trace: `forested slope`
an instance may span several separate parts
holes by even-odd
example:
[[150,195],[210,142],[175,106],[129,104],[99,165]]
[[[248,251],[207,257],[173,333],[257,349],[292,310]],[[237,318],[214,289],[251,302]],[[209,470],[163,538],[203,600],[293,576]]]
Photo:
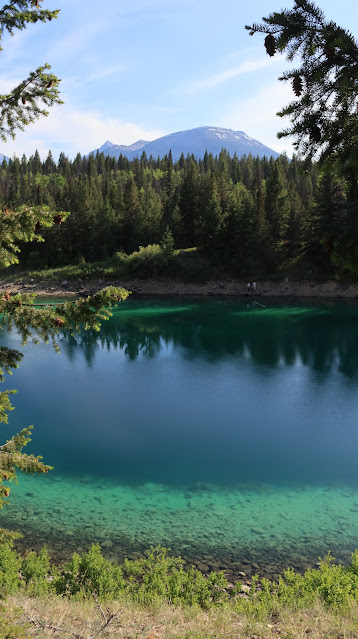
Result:
[[337,267],[357,275],[356,249],[357,221],[345,197],[346,185],[331,172],[324,174],[317,164],[304,165],[295,157],[290,161],[285,155],[275,159],[230,156],[224,149],[217,158],[206,153],[202,161],[192,156],[182,157],[174,164],[170,153],[162,159],[148,158],[144,152],[140,159],[129,160],[121,155],[118,160],[98,154],[87,159],[78,155],[72,162],[62,153],[57,164],[50,154],[43,163],[37,151],[33,157],[3,161],[0,167],[0,195],[2,208],[15,208],[23,204],[44,204],[56,211],[66,210],[72,212],[65,224],[41,231],[46,239],[46,243],[23,246],[20,258],[22,266],[33,268],[50,267],[106,259],[121,251],[129,254],[143,246],[159,244],[168,228],[173,236],[175,248],[200,247],[214,265],[219,265],[232,274],[272,275],[302,259],[331,276]]

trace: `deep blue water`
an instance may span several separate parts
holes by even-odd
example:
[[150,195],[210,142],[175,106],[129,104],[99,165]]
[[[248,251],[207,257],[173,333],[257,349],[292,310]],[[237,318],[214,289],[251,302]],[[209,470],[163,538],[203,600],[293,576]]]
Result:
[[[305,565],[330,549],[344,558],[358,545],[358,460],[358,305],[352,304],[282,303],[266,300],[264,307],[240,301],[183,299],[127,300],[97,334],[88,332],[76,339],[65,336],[60,341],[61,355],[56,354],[49,345],[26,345],[22,362],[5,386],[19,388],[7,433],[34,422],[35,426],[31,449],[56,468],[48,477],[22,478],[12,492],[11,506],[0,513],[0,524],[23,530],[34,545],[45,541],[56,548],[86,547],[90,539],[106,542],[115,556],[162,542],[187,557],[212,557],[240,563],[246,557],[279,566],[280,561]],[[20,349],[19,338],[15,333],[3,336],[3,343]]]

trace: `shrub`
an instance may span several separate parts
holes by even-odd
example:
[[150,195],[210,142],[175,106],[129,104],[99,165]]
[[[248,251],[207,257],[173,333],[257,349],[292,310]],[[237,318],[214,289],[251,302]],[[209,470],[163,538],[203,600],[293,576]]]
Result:
[[72,559],[65,567],[61,575],[55,576],[54,583],[55,590],[59,594],[72,595],[79,595],[83,597],[89,596],[95,593],[102,598],[116,598],[123,589],[125,585],[121,568],[117,564],[113,564],[107,560],[102,556],[99,544],[93,544],[88,552],[81,557],[76,553],[74,553]]
[[9,611],[8,606],[4,605],[0,605],[0,639],[25,639],[29,636],[27,632],[28,624],[21,623],[19,626],[17,622],[22,616],[22,611],[18,609],[13,610]]
[[51,569],[47,550],[44,546],[41,550],[39,554],[33,551],[29,552],[21,562],[21,573],[26,585],[27,590],[30,595],[41,595],[48,591],[50,587],[50,581]]
[[134,252],[128,256],[126,264],[129,272],[140,277],[149,277],[158,275],[166,264],[167,262],[160,246],[156,244],[152,244],[145,247],[140,246],[138,251]]
[[[277,583],[254,576],[251,580],[251,591],[243,597],[240,582],[228,594],[226,578],[222,572],[204,575],[193,565],[188,571],[184,571],[184,562],[181,558],[169,555],[168,550],[160,546],[149,550],[146,557],[133,561],[125,560],[122,567],[105,559],[98,544],[92,546],[89,551],[81,556],[75,552],[63,569],[51,568],[47,551],[44,547],[39,553],[29,552],[22,560],[12,546],[12,541],[0,543],[0,597],[4,598],[22,588],[30,595],[41,595],[52,590],[61,595],[80,598],[90,597],[94,594],[103,599],[114,599],[123,594],[131,600],[147,605],[160,601],[178,605],[207,608],[230,604],[235,611],[256,619],[262,619],[278,613],[283,608],[294,610],[310,607],[319,601],[335,613],[345,614],[353,604],[358,602],[358,551],[354,552],[349,566],[336,565],[330,554],[320,562],[319,569],[309,569],[302,575],[291,569],[285,570]],[[0,613],[0,639],[2,618]]]
[[199,605],[207,608],[212,602],[216,602],[228,598],[224,589],[227,583],[223,573],[213,573],[207,578],[198,570],[193,567],[186,573],[183,569],[185,562],[181,559],[168,555],[168,550],[160,546],[150,549],[147,557],[134,561],[125,560],[123,567],[123,573],[127,583],[127,593],[137,601],[148,604],[159,598],[169,603],[187,605]]
[[20,586],[19,574],[21,562],[16,552],[12,547],[12,543],[5,543],[0,545],[0,596],[3,597],[16,591]]
[[[245,612],[254,612],[256,616],[273,612],[282,605],[295,610],[311,606],[317,599],[323,602],[324,606],[336,612],[343,613],[348,609],[354,601],[358,602],[358,576],[355,571],[357,567],[357,554],[352,555],[352,564],[346,566],[333,564],[334,560],[329,553],[325,559],[320,561],[319,570],[310,568],[302,575],[291,569],[287,569],[280,578],[278,584],[263,579],[260,584],[260,588],[255,591],[255,588],[251,590],[246,607]],[[238,606],[242,608],[242,602],[238,602]]]

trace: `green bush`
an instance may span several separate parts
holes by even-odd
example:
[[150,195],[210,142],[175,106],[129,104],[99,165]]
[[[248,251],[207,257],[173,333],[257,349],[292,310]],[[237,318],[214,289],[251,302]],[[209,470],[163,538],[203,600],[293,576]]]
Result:
[[156,244],[152,244],[145,247],[140,246],[138,251],[134,252],[127,257],[126,266],[130,273],[140,277],[147,277],[156,276],[160,274],[167,263],[167,258],[161,247]]
[[128,256],[124,251],[119,251],[117,252],[116,252],[111,261],[112,261],[113,265],[117,267],[121,267],[124,266],[127,260]]
[[284,571],[278,582],[274,582],[254,576],[251,580],[251,589],[247,595],[242,595],[240,582],[228,594],[226,578],[222,572],[204,575],[194,566],[184,571],[184,561],[180,558],[169,555],[168,550],[160,546],[149,550],[146,557],[133,561],[125,560],[122,567],[103,558],[99,544],[92,546],[89,551],[81,556],[75,552],[71,560],[63,568],[51,567],[46,548],[38,553],[31,551],[22,560],[10,542],[0,543],[0,597],[4,598],[22,588],[31,596],[38,596],[52,591],[60,595],[81,598],[91,597],[94,593],[102,599],[114,599],[122,595],[138,603],[149,605],[159,601],[181,606],[199,606],[205,609],[216,606],[229,605],[237,612],[256,619],[263,619],[278,613],[283,608],[294,610],[308,608],[319,601],[335,613],[344,614],[358,602],[358,550],[353,555],[349,565],[334,564],[334,559],[329,555],[320,562],[319,569],[309,569],[302,575],[289,568]]
[[319,570],[315,570],[311,569],[307,570],[304,576],[304,585],[306,590],[319,596],[323,601],[325,605],[331,609],[338,610],[343,612],[348,609],[353,601],[358,601],[358,577],[351,565],[347,566],[333,564],[334,559],[329,554],[325,559],[321,561]]
[[93,544],[89,552],[81,556],[74,552],[72,559],[65,567],[62,573],[54,578],[54,587],[57,593],[69,596],[79,595],[85,597],[96,593],[98,597],[115,599],[123,590],[125,585],[121,568],[117,564],[113,564],[107,560],[102,556],[99,544]]
[[222,573],[213,573],[207,578],[198,570],[193,567],[186,573],[183,568],[185,562],[180,558],[176,558],[168,555],[168,550],[159,546],[150,550],[146,558],[133,561],[125,560],[123,567],[123,573],[127,583],[127,591],[131,598],[146,604],[153,602],[157,599],[161,599],[173,604],[190,605],[199,605],[206,608],[212,603],[216,603],[228,597],[224,589],[227,584],[226,580]]
[[33,551],[29,552],[21,562],[21,573],[27,590],[30,595],[40,595],[49,591],[51,582],[50,575],[51,577],[51,569],[47,550],[44,546],[41,550],[39,554]]
[[20,582],[19,577],[21,562],[16,552],[12,547],[12,542],[6,543],[0,545],[0,596],[2,598],[8,594],[12,594],[18,590],[20,586]]
[[4,605],[0,605],[0,639],[25,639],[29,636],[27,632],[29,624],[21,622],[21,626],[16,622],[21,619],[22,615],[22,611],[18,609],[12,610],[10,613],[5,603]]
[[315,601],[320,600],[328,608],[339,613],[343,613],[349,609],[353,602],[358,602],[358,580],[357,569],[358,557],[357,552],[352,555],[352,563],[347,566],[333,564],[334,560],[329,553],[325,559],[320,561],[319,569],[309,569],[302,575],[291,569],[285,570],[279,580],[278,584],[265,579],[261,580],[260,588],[252,588],[247,600],[237,602],[237,606],[245,609],[247,613],[253,613],[257,616],[273,613],[282,605],[293,610],[301,609],[312,605]]

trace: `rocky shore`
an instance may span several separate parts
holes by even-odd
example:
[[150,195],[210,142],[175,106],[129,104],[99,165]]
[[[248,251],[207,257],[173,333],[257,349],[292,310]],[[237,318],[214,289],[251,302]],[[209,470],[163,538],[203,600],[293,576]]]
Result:
[[[302,573],[309,568],[319,566],[318,555],[312,556],[297,557],[293,560],[285,556],[280,556],[279,548],[275,554],[271,553],[268,557],[248,551],[245,555],[240,558],[231,553],[227,555],[221,553],[203,554],[203,550],[192,548],[189,553],[179,547],[170,549],[171,555],[183,557],[185,563],[184,570],[189,570],[193,565],[203,573],[207,575],[211,572],[223,571],[229,583],[234,584],[238,581],[249,586],[253,575],[258,575],[262,578],[277,580],[288,566],[292,567],[298,572]],[[88,551],[92,543],[100,543],[102,554],[110,561],[121,564],[125,559],[136,560],[147,557],[148,546],[132,547],[119,545],[111,541],[97,538],[84,540],[76,537],[63,535],[63,539],[54,539],[49,536],[29,531],[25,537],[15,542],[15,547],[21,554],[25,554],[30,550],[40,552],[44,545],[48,549],[52,562],[57,565],[62,565],[70,560],[74,552],[82,554]],[[345,564],[349,559],[350,555],[348,554],[342,559]]]
[[106,286],[112,285],[126,288],[136,295],[168,296],[173,295],[230,296],[296,297],[309,298],[358,299],[358,284],[329,281],[324,282],[308,281],[291,281],[286,278],[282,282],[259,281],[255,292],[247,293],[247,281],[235,280],[210,281],[206,283],[188,283],[163,278],[153,279],[123,279],[119,280],[85,279],[78,278],[74,281],[65,280],[49,283],[45,281],[31,280],[25,283],[20,280],[12,282],[0,281],[0,290],[6,289],[11,292],[16,293],[32,292],[44,297],[55,296],[64,296],[89,295],[94,293]]

